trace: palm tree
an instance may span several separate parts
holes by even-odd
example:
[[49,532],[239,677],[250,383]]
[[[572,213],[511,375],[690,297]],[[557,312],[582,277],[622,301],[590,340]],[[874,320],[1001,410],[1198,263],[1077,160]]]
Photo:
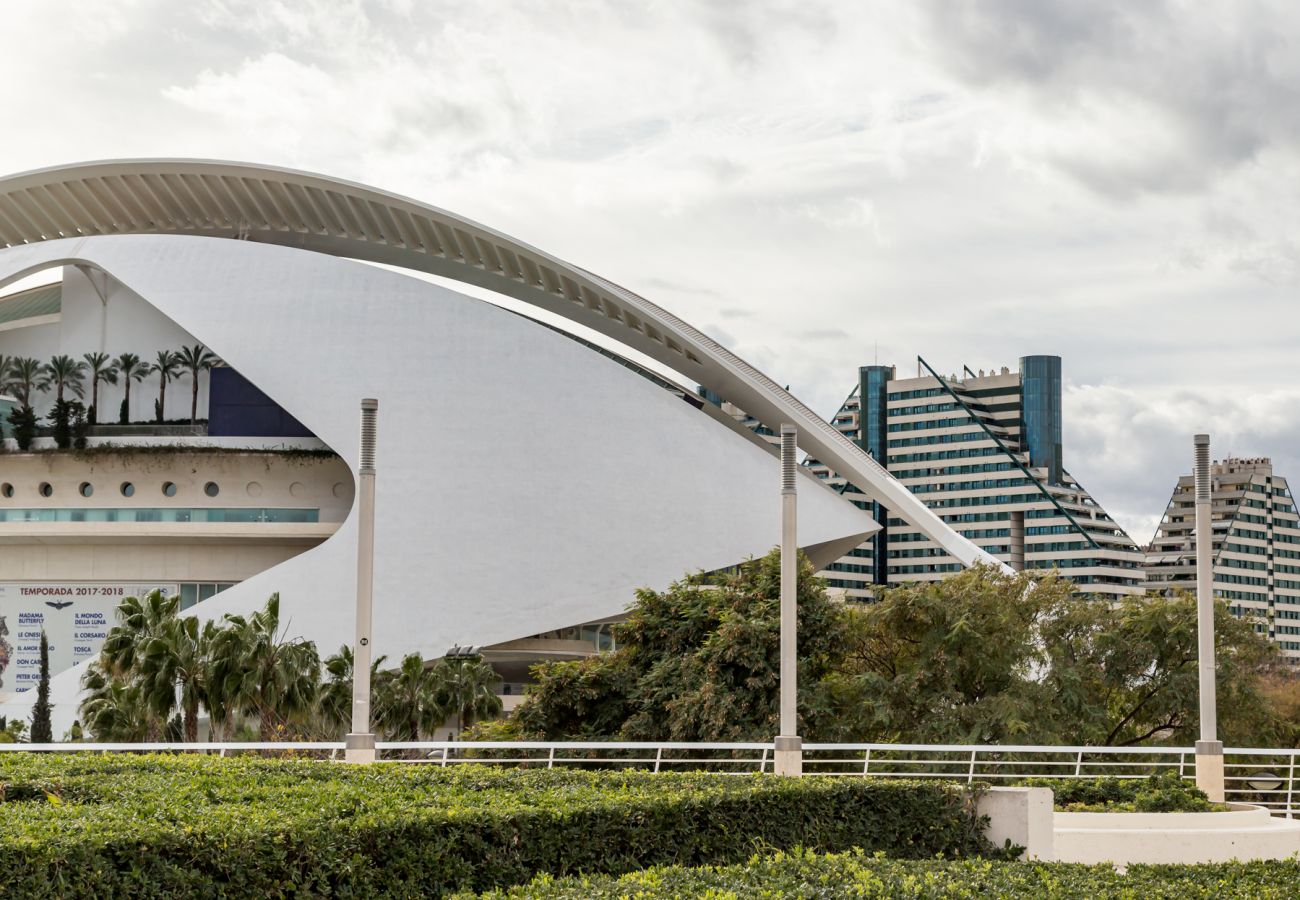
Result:
[[175,361],[179,368],[188,372],[192,380],[191,417],[191,426],[195,425],[197,420],[197,408],[200,372],[210,369],[219,362],[218,358],[201,344],[197,344],[192,347],[183,347],[174,354]]
[[210,667],[208,663],[209,652],[219,630],[211,620],[200,626],[197,617],[173,617],[163,621],[154,634],[146,640],[139,653],[138,666],[141,689],[153,712],[165,720],[169,718],[178,705],[182,716],[184,741],[197,743],[199,710],[206,700]]
[[125,385],[125,395],[124,404],[125,416],[121,420],[121,424],[129,424],[130,408],[131,385],[132,381],[141,382],[151,369],[139,356],[133,353],[121,353],[112,364],[117,370]]
[[164,418],[166,384],[176,376],[178,371],[178,362],[177,355],[174,351],[166,350],[158,350],[154,364],[150,365],[148,371],[152,374],[157,374],[160,379],[160,391],[155,414],[155,421],[161,423]]
[[[324,662],[325,680],[320,686],[316,701],[316,717],[324,732],[333,737],[345,732],[350,728],[351,720],[354,662],[353,649],[348,645],[342,645],[338,653],[327,658]],[[378,670],[387,657],[382,655],[371,662],[371,683],[373,696],[376,687],[382,680]]]
[[82,685],[86,692],[79,706],[79,716],[88,732],[101,741],[143,742],[153,739],[161,733],[162,726],[145,701],[140,685],[118,679],[107,673],[98,661],[90,665],[82,679]]
[[479,657],[444,658],[437,665],[439,681],[445,707],[458,715],[458,730],[468,727],[477,718],[499,715],[502,710],[502,701],[495,690],[502,680],[494,669]]
[[23,408],[31,409],[31,396],[34,391],[46,391],[50,383],[47,376],[46,368],[38,359],[25,357],[13,357],[10,361],[7,376],[9,384]]
[[278,725],[305,718],[313,706],[320,678],[320,662],[314,644],[301,638],[288,639],[280,621],[279,596],[278,592],[269,598],[265,607],[249,616],[226,614],[226,625],[214,640],[213,690],[228,699],[232,707],[258,718],[260,739],[266,741],[274,739]]
[[45,368],[47,382],[56,389],[56,404],[61,406],[64,400],[65,390],[69,390],[78,397],[84,396],[84,383],[86,363],[62,354],[53,357]]
[[108,384],[116,384],[118,379],[118,369],[108,354],[96,351],[84,354],[83,357],[92,381],[92,401],[88,417],[91,425],[96,423],[99,410],[98,403],[98,385],[102,381]]
[[445,721],[451,710],[446,703],[437,667],[426,667],[420,653],[413,653],[404,657],[396,670],[384,674],[375,693],[375,722],[392,740],[415,741],[430,733]]
[[179,596],[164,596],[160,590],[154,590],[142,598],[127,597],[120,603],[115,612],[118,624],[110,630],[102,646],[100,662],[106,674],[119,679],[128,679],[136,675],[144,654],[144,649],[150,640],[162,633],[167,624],[175,619],[179,610]]

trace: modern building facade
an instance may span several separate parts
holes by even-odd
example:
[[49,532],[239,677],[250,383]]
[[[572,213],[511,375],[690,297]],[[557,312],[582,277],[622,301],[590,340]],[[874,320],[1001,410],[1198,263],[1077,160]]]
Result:
[[[1269,458],[1230,458],[1211,464],[1214,596],[1225,601],[1234,614],[1252,619],[1257,631],[1275,642],[1289,659],[1300,661],[1300,517],[1286,478],[1275,474]],[[1195,495],[1193,474],[1178,478],[1167,509],[1144,558],[1148,588],[1164,592],[1184,590],[1196,595],[1196,570]]]
[[[802,449],[830,463],[868,499],[887,503],[963,564],[993,559],[938,518],[868,454],[757,370],[664,309],[590,272],[446,211],[364,186],[300,172],[234,163],[156,160],[86,164],[0,178],[0,288],[40,272],[61,273],[60,308],[13,319],[27,325],[0,332],[0,352],[34,357],[206,345],[244,382],[224,405],[215,394],[223,378],[204,378],[205,434],[115,436],[121,444],[164,442],[174,461],[126,471],[128,452],[92,472],[94,454],[57,458],[58,476],[41,472],[59,454],[22,457],[0,506],[17,511],[7,536],[32,564],[9,577],[22,597],[56,577],[73,590],[107,553],[79,541],[192,545],[199,536],[256,547],[240,571],[201,567],[206,551],[141,563],[120,587],[195,584],[194,616],[247,613],[276,591],[295,632],[329,649],[350,642],[353,633],[357,526],[351,501],[359,454],[358,403],[365,396],[380,402],[375,535],[375,652],[393,659],[414,651],[435,659],[454,647],[501,648],[501,654],[572,653],[602,640],[601,624],[621,614],[639,586],[664,586],[687,571],[724,568],[768,551],[775,541],[779,461],[766,442],[679,384],[700,384],[748,411],[768,429],[795,424]],[[870,537],[878,525],[845,497],[806,472],[800,479],[800,545],[821,566]],[[609,343],[599,349],[560,330],[412,275],[423,272],[497,292],[589,328]],[[82,670],[79,662],[53,679],[57,731],[69,722]],[[296,479],[290,457],[307,446],[337,455],[308,478]],[[259,476],[222,455],[278,452],[286,457]],[[224,407],[239,408],[259,427],[216,428]],[[647,373],[619,350],[643,353],[677,377]],[[166,396],[167,417],[188,409],[187,385]],[[494,427],[484,410],[511,409],[511,429]],[[60,562],[40,549],[61,540],[71,548]],[[25,695],[0,707],[0,713],[25,716]],[[211,453],[182,462],[174,444]],[[20,614],[25,634],[46,612]]]
[[[1143,592],[1142,551],[1065,468],[1062,437],[1061,360],[1054,356],[1022,357],[1018,370],[963,371],[964,377],[943,377],[920,359],[917,377],[899,378],[894,366],[862,366],[856,385],[831,421],[833,426],[878,461],[944,522],[1013,569],[1058,570],[1088,595],[1107,599]],[[875,536],[823,571],[830,585],[852,600],[869,600],[875,586],[941,579],[962,567],[896,509],[862,496],[828,464],[810,458],[805,465],[819,478],[843,492],[884,526]]]

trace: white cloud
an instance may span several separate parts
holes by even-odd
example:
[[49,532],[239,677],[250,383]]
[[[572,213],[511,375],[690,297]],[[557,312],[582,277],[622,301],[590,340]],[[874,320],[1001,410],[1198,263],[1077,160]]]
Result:
[[824,0],[732,2],[558,0],[470,5],[442,0],[231,0],[91,2],[6,0],[6,52],[0,60],[10,132],[0,150],[0,172],[112,156],[222,156],[327,172],[418,197],[488,223],[643,292],[696,323],[724,323],[734,348],[828,415],[841,402],[859,364],[878,358],[910,372],[918,352],[942,369],[1001,367],[1028,353],[1060,353],[1072,384],[1067,451],[1072,469],[1109,508],[1133,522],[1159,513],[1199,414],[1238,451],[1271,454],[1296,469],[1296,432],[1284,428],[1295,402],[1274,387],[1292,383],[1300,323],[1293,297],[1300,270],[1300,13],[1280,1],[1127,4],[1121,0],[964,0],[910,4]]

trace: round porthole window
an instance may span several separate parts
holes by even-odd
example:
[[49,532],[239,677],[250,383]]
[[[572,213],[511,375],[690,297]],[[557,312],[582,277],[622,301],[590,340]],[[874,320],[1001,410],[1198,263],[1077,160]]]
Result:
[[88,482],[83,482],[79,487],[79,492],[82,497],[88,498],[92,496],[94,492],[94,488],[92,484]]
[[121,494],[125,497],[132,497],[135,492],[135,487],[133,483],[129,482],[122,482],[120,489]]
[[14,497],[14,489],[12,483],[4,483],[0,485],[0,495],[7,499]]
[[205,484],[204,491],[208,497],[216,497],[220,492],[220,488],[218,484],[214,482],[209,482]]
[[47,482],[42,482],[39,486],[38,491],[41,496],[46,498],[51,497],[53,493],[53,489],[51,484]]
[[162,493],[167,497],[174,497],[177,493],[177,487],[175,483],[171,482],[165,482],[162,487]]

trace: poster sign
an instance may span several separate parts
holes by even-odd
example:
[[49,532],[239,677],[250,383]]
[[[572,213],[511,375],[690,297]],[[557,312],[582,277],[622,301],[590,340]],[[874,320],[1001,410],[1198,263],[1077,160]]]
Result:
[[128,596],[142,596],[156,589],[170,595],[179,592],[178,584],[104,583],[0,583],[0,693],[11,694],[35,687],[39,680],[40,640],[43,629],[48,639],[51,677],[82,661],[98,655],[108,631],[116,623],[115,609]]

